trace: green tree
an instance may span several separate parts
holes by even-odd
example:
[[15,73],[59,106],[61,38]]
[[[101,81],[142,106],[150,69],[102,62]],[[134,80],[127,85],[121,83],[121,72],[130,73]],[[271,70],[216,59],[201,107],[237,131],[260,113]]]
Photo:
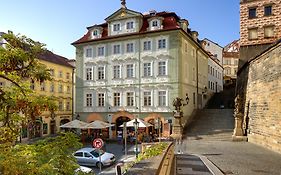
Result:
[[[44,45],[24,36],[16,35],[9,33],[2,36],[8,43],[4,48],[0,47],[0,78],[6,82],[5,86],[0,88],[0,170],[0,174],[9,175],[48,174],[74,174],[74,169],[78,167],[77,163],[71,153],[76,149],[81,146],[76,136],[70,133],[59,136],[55,138],[51,138],[28,145],[26,144],[14,144],[20,134],[20,129],[24,123],[32,126],[36,119],[42,112],[48,110],[54,112],[57,108],[54,97],[49,97],[36,94],[31,88],[31,81],[40,82],[52,80],[49,71],[46,66],[40,63],[38,59],[41,54],[45,52]],[[31,134],[34,130],[30,130]]]
[[0,78],[5,81],[7,85],[4,87],[0,87],[0,122],[1,126],[0,131],[0,142],[14,142],[19,134],[20,128],[23,123],[33,122],[38,114],[45,109],[50,107],[54,108],[54,100],[49,97],[41,97],[35,94],[30,88],[30,80],[43,82],[41,81],[52,80],[49,71],[45,65],[39,63],[38,58],[45,51],[44,44],[34,41],[24,36],[15,36],[12,32],[1,36],[9,43],[0,48]]

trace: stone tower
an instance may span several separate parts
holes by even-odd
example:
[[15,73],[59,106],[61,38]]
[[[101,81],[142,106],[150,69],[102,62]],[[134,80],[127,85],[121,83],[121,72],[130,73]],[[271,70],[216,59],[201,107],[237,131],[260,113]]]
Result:
[[236,135],[235,133],[242,133],[240,132],[235,132],[242,129],[241,123],[244,125],[243,135],[246,135],[247,124],[240,122],[240,119],[237,119],[237,116],[243,116],[242,121],[246,121],[244,118],[244,111],[246,102],[245,97],[247,87],[248,73],[248,61],[252,59],[264,51],[268,48],[274,43],[281,38],[281,0],[240,0],[240,48],[239,55],[240,55],[237,75],[236,92],[236,96],[240,95],[239,96],[241,105],[238,105],[240,109],[236,109],[240,113],[234,117],[239,123],[235,128],[234,132],[234,136],[242,135],[240,134]]

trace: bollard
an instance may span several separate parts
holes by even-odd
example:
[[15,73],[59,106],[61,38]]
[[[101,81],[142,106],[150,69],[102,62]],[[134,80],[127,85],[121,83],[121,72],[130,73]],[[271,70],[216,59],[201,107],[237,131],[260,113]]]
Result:
[[121,167],[123,164],[122,163],[118,163],[115,167],[116,173],[116,175],[122,175]]

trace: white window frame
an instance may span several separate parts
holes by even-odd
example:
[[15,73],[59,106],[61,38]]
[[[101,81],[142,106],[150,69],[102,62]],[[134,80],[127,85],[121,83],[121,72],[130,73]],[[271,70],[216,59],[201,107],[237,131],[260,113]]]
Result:
[[121,93],[119,92],[114,92],[113,95],[113,106],[119,107],[120,105],[121,107]]
[[86,93],[85,96],[85,106],[88,107],[92,107],[93,105],[93,94],[91,93]]
[[97,72],[98,78],[97,76],[98,80],[105,80],[105,66],[100,66],[97,68]]
[[[151,23],[151,27],[159,27],[160,25],[160,21],[156,19],[154,20],[152,20]],[[156,25],[155,26],[155,24],[156,24]]]
[[85,80],[89,81],[93,80],[93,67],[86,67],[85,70]]
[[92,58],[93,54],[93,49],[89,47],[85,48],[85,57],[88,58]]
[[135,71],[134,70],[134,66],[135,68],[134,64],[127,64],[126,67],[126,78],[134,78],[135,77],[134,73]]
[[145,40],[147,41],[143,41],[143,51],[151,51],[152,49],[152,41],[150,40]]
[[152,75],[152,63],[150,62],[146,62],[144,63],[143,64],[143,77],[151,77]]
[[167,91],[165,90],[159,90],[158,93],[158,106],[165,107],[163,106],[167,106]]
[[144,91],[143,94],[143,106],[152,106],[152,92],[150,91]]
[[136,28],[135,27],[135,25],[134,21],[130,21],[126,22],[126,29],[129,30]]
[[130,43],[126,43],[126,53],[134,53],[135,49],[135,43],[133,42],[128,42]]
[[113,65],[113,79],[120,79],[121,77],[121,65]]
[[158,50],[163,49],[167,49],[167,39],[165,38],[159,38],[157,41],[157,46]]
[[[112,49],[112,53],[115,55],[121,54],[121,44],[113,44]],[[116,49],[117,45],[119,49],[118,48],[118,52],[116,52],[117,50]]]
[[102,57],[105,56],[105,46],[98,46],[97,49],[97,55],[98,57]]
[[112,31],[115,32],[121,31],[121,23],[116,23],[112,24]]
[[[159,61],[157,67],[158,65],[158,76],[166,76],[167,74],[167,61]],[[160,63],[166,63],[164,65],[160,65]],[[163,71],[165,72],[162,72]]]
[[126,105],[129,106],[134,106],[135,105],[134,92],[127,92],[126,95],[126,101],[127,99],[126,103],[127,101]]
[[104,107],[105,105],[105,93],[98,93],[97,96],[98,94],[98,99],[97,103],[98,107]]

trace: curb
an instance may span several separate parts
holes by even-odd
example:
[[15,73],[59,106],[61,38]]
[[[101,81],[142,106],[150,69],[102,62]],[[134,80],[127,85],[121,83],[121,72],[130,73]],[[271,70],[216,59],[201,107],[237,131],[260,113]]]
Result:
[[214,164],[205,156],[194,154],[190,154],[198,157],[199,157],[209,170],[213,175],[224,175],[224,173]]

